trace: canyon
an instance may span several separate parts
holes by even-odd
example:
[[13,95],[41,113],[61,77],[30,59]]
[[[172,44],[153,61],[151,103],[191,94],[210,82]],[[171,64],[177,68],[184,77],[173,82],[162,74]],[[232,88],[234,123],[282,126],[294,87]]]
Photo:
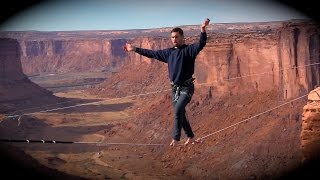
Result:
[[[168,36],[172,27],[146,30],[65,32],[1,32],[0,113],[9,115],[24,114],[21,126],[17,126],[15,121],[4,120],[1,124],[1,137],[28,138],[32,137],[63,138],[73,141],[80,140],[86,141],[117,142],[147,143],[164,144],[159,147],[134,146],[129,148],[121,145],[101,147],[81,146],[75,148],[64,146],[53,147],[49,145],[15,145],[44,165],[71,175],[93,179],[102,179],[107,177],[113,179],[127,178],[174,179],[223,179],[227,178],[254,179],[281,178],[300,168],[304,153],[309,151],[300,147],[303,108],[307,101],[306,95],[320,84],[319,59],[319,30],[316,22],[294,20],[283,22],[228,24],[211,24],[207,30],[208,40],[206,46],[197,57],[195,75],[196,92],[187,109],[189,118],[197,137],[201,139],[199,143],[189,146],[169,147],[172,117],[167,68],[165,64],[133,53],[125,53],[122,48],[126,41],[139,47],[151,49],[159,49],[172,47]],[[44,84],[61,86],[65,84],[74,85],[79,83],[90,84],[79,90],[61,91],[53,92],[45,89]],[[185,31],[187,44],[197,41],[199,37],[198,26],[182,26]],[[97,104],[40,113],[44,109],[38,108],[54,103],[51,109],[91,103]],[[313,133],[313,140],[318,138],[318,133]],[[60,80],[63,75],[69,79],[65,81]],[[57,77],[53,83],[49,77]],[[89,166],[83,163],[90,159]],[[38,132],[31,131],[41,128]],[[85,72],[92,74],[84,76]],[[21,111],[26,108],[36,108]]]

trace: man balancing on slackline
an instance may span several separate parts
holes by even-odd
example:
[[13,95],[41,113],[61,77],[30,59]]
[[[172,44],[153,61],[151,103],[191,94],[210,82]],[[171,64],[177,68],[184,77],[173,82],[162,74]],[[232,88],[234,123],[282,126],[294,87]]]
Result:
[[169,146],[173,146],[180,140],[181,134],[181,129],[183,128],[187,136],[187,140],[184,144],[186,145],[190,143],[194,137],[194,134],[190,125],[186,117],[186,113],[185,109],[186,105],[190,102],[194,92],[194,78],[193,78],[195,62],[196,57],[206,44],[207,39],[206,28],[210,21],[207,17],[201,25],[201,32],[199,41],[195,43],[189,45],[185,44],[184,38],[184,34],[182,28],[176,27],[171,30],[171,40],[174,47],[160,50],[153,50],[136,47],[127,42],[123,49],[128,52],[132,51],[149,58],[153,58],[168,64],[168,69],[172,90],[172,102],[174,110],[174,122],[172,136],[172,141]]

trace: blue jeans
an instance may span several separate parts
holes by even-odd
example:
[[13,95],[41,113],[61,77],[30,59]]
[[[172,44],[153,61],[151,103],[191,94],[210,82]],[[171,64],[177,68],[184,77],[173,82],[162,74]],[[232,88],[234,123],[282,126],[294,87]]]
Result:
[[194,93],[194,85],[192,84],[188,86],[181,86],[179,98],[175,100],[175,94],[177,90],[176,88],[172,88],[172,103],[174,111],[174,123],[173,127],[172,138],[177,141],[180,141],[181,133],[181,131],[182,127],[186,135],[190,138],[194,137],[194,135],[191,127],[186,117],[186,112],[185,108],[188,103],[190,102],[192,97]]

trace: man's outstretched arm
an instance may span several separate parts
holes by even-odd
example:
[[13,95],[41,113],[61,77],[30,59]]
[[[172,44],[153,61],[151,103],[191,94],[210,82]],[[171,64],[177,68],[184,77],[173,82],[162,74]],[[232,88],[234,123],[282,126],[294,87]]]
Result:
[[126,43],[124,47],[124,50],[128,52],[132,51],[144,56],[148,57],[149,58],[153,58],[163,62],[167,62],[167,59],[169,55],[169,50],[158,50],[156,51],[147,49],[139,48],[138,48],[134,46],[129,43]]

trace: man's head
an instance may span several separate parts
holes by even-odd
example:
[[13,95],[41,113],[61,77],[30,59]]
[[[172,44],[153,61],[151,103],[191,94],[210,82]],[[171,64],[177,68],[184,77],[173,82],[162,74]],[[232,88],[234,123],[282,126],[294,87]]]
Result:
[[184,44],[184,37],[183,30],[180,28],[177,27],[171,30],[171,40],[174,46],[174,47],[178,47]]

